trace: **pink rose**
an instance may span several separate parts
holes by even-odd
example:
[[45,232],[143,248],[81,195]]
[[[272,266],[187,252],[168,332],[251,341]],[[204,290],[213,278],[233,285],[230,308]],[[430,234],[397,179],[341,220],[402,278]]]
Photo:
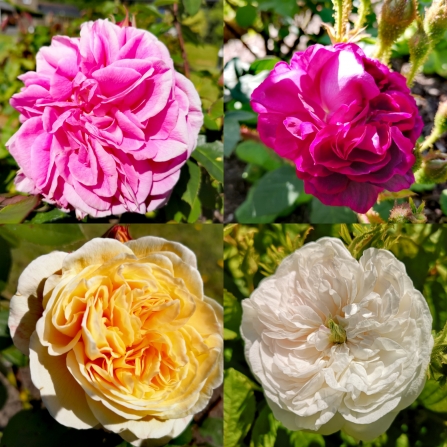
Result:
[[61,36],[54,37],[50,47],[42,47],[37,54],[37,70],[20,76],[25,85],[21,92],[12,97],[11,103],[21,114],[22,128],[8,141],[7,146],[20,167],[15,184],[19,192],[42,194],[45,200],[65,210],[75,209],[78,217],[89,215],[98,217],[127,212],[145,213],[165,205],[180,175],[180,169],[195,147],[203,118],[199,97],[192,83],[174,70],[173,62],[165,45],[149,32],[131,27],[120,27],[104,20],[82,24],[80,39]]
[[313,45],[303,52],[296,52],[289,63],[279,62],[266,79],[251,95],[251,106],[259,114],[258,127],[261,140],[283,157],[290,159],[295,163],[298,177],[304,180],[305,192],[315,196],[327,205],[348,206],[357,212],[364,213],[376,202],[378,194],[383,190],[398,191],[409,187],[415,180],[411,169],[415,161],[413,150],[423,127],[423,123],[414,100],[403,76],[390,70],[377,60],[367,58],[361,49],[355,44],[337,44],[332,47]]

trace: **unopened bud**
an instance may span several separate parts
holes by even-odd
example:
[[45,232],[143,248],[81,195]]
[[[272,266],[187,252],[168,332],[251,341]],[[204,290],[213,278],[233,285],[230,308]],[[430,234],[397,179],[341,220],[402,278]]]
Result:
[[440,182],[444,182],[444,180],[447,176],[447,154],[441,153],[433,153],[433,155],[423,162],[423,168],[428,179],[436,183]]
[[390,223],[408,223],[410,220],[410,216],[412,215],[412,211],[410,206],[407,202],[403,202],[405,203],[399,204],[395,203],[395,204],[390,213],[389,220]]
[[424,22],[424,28],[432,43],[434,45],[439,42],[442,38],[444,34],[447,29],[447,0],[435,0],[427,11]]
[[390,213],[389,222],[392,223],[411,223],[416,224],[421,223],[425,223],[427,219],[424,213],[425,202],[423,200],[419,206],[419,207],[416,206],[411,196],[408,203],[406,202],[399,204],[395,202],[394,206]]
[[416,17],[416,12],[417,10],[415,0],[385,0],[381,12],[379,30],[379,35],[385,36],[388,41],[392,43],[398,38],[413,21]]
[[107,231],[102,237],[105,238],[109,238],[118,240],[118,241],[123,243],[132,240],[132,238],[130,235],[128,226],[116,224]]

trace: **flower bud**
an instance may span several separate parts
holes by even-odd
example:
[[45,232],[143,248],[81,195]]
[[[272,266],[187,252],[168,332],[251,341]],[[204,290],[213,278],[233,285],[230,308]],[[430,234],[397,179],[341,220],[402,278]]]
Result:
[[427,34],[433,46],[440,41],[444,34],[447,29],[447,0],[435,0],[427,11],[425,16],[424,27]]
[[428,160],[423,163],[423,168],[425,172],[426,177],[433,182],[438,183],[439,181],[444,182],[447,176],[447,155],[442,153],[436,153],[438,154],[433,154],[434,158]]
[[391,46],[412,22],[416,17],[417,13],[417,9],[415,0],[385,0],[381,12],[379,26],[379,44],[378,57],[382,55],[385,59],[384,63],[388,62]]
[[410,216],[412,215],[412,211],[410,205],[406,202],[399,204],[395,203],[395,204],[390,213],[389,220],[389,222],[394,223],[408,223],[410,220]]
[[119,225],[117,224],[110,228],[102,237],[105,238],[109,238],[118,240],[120,242],[124,243],[129,241],[133,239],[130,235],[129,231],[129,227],[126,225]]
[[396,201],[393,208],[390,213],[389,222],[392,223],[413,223],[411,224],[425,223],[427,219],[424,213],[425,202],[423,200],[418,208],[415,204],[410,196],[408,203],[406,202],[399,204]]

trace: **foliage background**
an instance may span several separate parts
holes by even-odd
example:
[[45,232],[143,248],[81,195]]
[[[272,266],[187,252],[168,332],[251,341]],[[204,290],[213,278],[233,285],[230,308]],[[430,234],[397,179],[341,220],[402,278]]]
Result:
[[[224,0],[224,50],[225,152],[225,222],[258,223],[282,222],[349,223],[357,222],[357,215],[347,207],[328,207],[312,196],[304,193],[303,182],[296,177],[294,166],[289,161],[282,159],[260,141],[256,130],[257,116],[250,107],[249,100],[251,93],[279,60],[289,61],[294,52],[303,50],[308,46],[318,43],[329,46],[330,40],[321,23],[334,23],[331,0],[282,0],[278,2],[270,0]],[[434,50],[424,67],[424,74],[417,76],[413,91],[425,124],[423,135],[428,135],[433,125],[434,116],[440,101],[447,100],[447,33]],[[426,212],[429,222],[447,222],[447,185],[416,184],[410,189],[417,194],[416,203],[426,200]],[[392,68],[397,71],[406,66],[409,58],[408,41],[415,31],[414,22],[393,47]],[[368,55],[372,55],[377,33],[377,15],[381,9],[382,1],[373,1],[373,12],[369,13],[366,32],[371,36],[358,43]],[[374,207],[386,222],[393,204],[394,198],[386,199]],[[436,149],[447,152],[447,138],[442,138],[436,144]],[[420,12],[431,4],[431,0],[418,0]],[[359,2],[355,2],[350,22],[354,21]]]
[[[314,241],[324,236],[340,237],[342,233],[345,244],[351,236],[350,246],[358,259],[367,247],[388,248],[403,262],[416,288],[422,292],[428,303],[433,317],[433,330],[440,331],[444,326],[447,316],[447,227],[438,225],[382,225],[375,227],[357,224],[346,227],[341,225],[269,224],[255,226],[233,224],[225,226],[224,260],[225,356],[224,409],[224,447],[345,447],[358,445],[354,439],[340,432],[327,436],[289,431],[275,420],[265,401],[261,388],[252,375],[244,357],[244,349],[239,330],[242,315],[241,300],[249,296],[261,279],[272,274],[282,259],[306,242]],[[447,445],[447,386],[429,379],[417,401],[399,414],[388,431],[374,441],[360,444],[366,447],[443,447]]]
[[[0,447],[77,447],[81,446],[90,447],[132,447],[118,435],[100,430],[80,430],[70,429],[57,423],[44,408],[38,391],[31,382],[27,358],[13,346],[7,325],[9,301],[16,291],[18,277],[29,263],[39,256],[57,249],[68,252],[75,250],[94,237],[101,237],[111,226],[107,224],[61,224],[33,225],[22,224],[0,226],[0,408]],[[148,235],[157,236],[182,243],[193,251],[198,259],[198,267],[204,282],[205,294],[221,303],[223,294],[223,280],[222,225],[182,225],[180,232],[178,226],[151,224],[153,225],[135,224],[129,226],[131,237],[135,239]],[[222,387],[215,392],[207,408],[195,416],[189,427],[177,438],[169,443],[170,446],[222,447]]]
[[[0,206],[5,205],[0,211],[0,223],[18,223],[24,220],[37,223],[53,221],[77,222],[74,212],[67,214],[38,200],[29,199],[14,205],[3,200],[10,193],[15,194],[13,182],[18,166],[5,147],[5,143],[19,128],[18,114],[9,104],[10,97],[22,88],[24,84],[16,78],[27,71],[35,69],[35,55],[42,46],[49,45],[53,36],[60,34],[78,38],[80,25],[86,21],[114,16],[118,22],[124,19],[124,4],[131,14],[136,14],[138,27],[149,31],[158,37],[169,49],[177,70],[188,75],[199,92],[205,117],[205,123],[200,134],[198,146],[187,163],[182,169],[181,177],[166,207],[144,215],[125,213],[120,218],[120,222],[161,222],[172,221],[192,223],[198,221],[222,222],[223,208],[223,147],[221,141],[223,116],[222,88],[219,84],[223,62],[219,54],[223,39],[222,16],[222,0],[157,0],[148,2],[92,0],[56,0],[57,3],[73,4],[81,10],[81,18],[53,22],[48,26],[29,27],[31,16],[21,7],[19,16],[20,32],[16,37],[0,33]],[[184,50],[187,56],[187,65],[183,59],[177,31],[179,25],[184,41]],[[85,222],[109,222],[109,218],[98,219],[86,218]]]

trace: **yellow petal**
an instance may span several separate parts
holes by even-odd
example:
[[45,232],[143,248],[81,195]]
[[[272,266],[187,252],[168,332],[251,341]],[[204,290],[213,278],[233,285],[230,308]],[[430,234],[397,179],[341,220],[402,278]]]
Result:
[[190,249],[179,243],[168,241],[162,238],[150,236],[149,236],[126,242],[125,245],[129,247],[135,254],[138,258],[142,258],[152,253],[162,252],[163,253],[174,253],[181,258],[181,260],[194,268],[197,268],[197,260],[195,254]]

